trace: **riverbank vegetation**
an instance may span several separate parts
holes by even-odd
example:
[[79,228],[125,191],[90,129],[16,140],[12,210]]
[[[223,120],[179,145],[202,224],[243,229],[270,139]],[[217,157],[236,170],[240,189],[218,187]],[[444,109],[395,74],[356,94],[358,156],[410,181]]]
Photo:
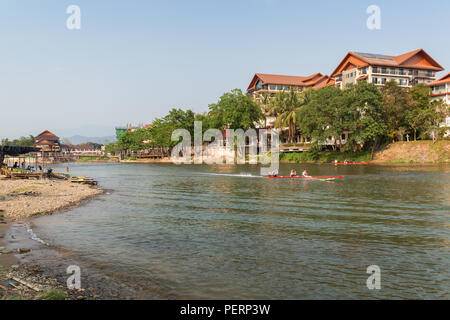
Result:
[[155,119],[150,127],[146,128],[139,128],[133,131],[129,131],[125,133],[119,138],[117,143],[106,146],[106,153],[116,153],[121,150],[127,150],[136,151],[144,149],[159,148],[169,149],[179,143],[171,140],[172,133],[177,129],[184,129],[188,130],[192,138],[194,137],[194,121],[202,121],[202,133],[211,128],[222,130],[227,128],[234,129],[242,128],[244,129],[255,128],[256,124],[263,120],[264,116],[259,105],[254,102],[249,96],[243,94],[241,90],[236,89],[221,96],[218,102],[209,105],[209,112],[196,114],[191,110],[173,109],[164,117]]
[[142,128],[127,132],[121,136],[117,143],[106,146],[107,153],[116,153],[123,150],[134,151],[155,148],[164,148],[169,151],[177,142],[171,141],[172,132],[177,129],[186,129],[194,137],[194,121],[201,121],[203,133],[210,128],[216,128],[220,130],[241,128],[245,130],[251,128],[268,126],[268,117],[275,118],[274,127],[279,129],[282,140],[293,146],[308,144],[310,149],[299,155],[283,155],[282,159],[292,159],[292,161],[318,161],[321,157],[325,162],[330,159],[370,160],[376,151],[384,146],[397,141],[438,140],[443,139],[448,128],[439,127],[448,114],[448,106],[441,100],[432,101],[430,88],[424,84],[419,84],[410,89],[401,87],[394,81],[388,82],[381,88],[363,81],[355,85],[349,85],[343,90],[332,86],[328,86],[317,90],[307,90],[300,93],[292,91],[274,94],[263,93],[257,103],[249,96],[236,89],[222,95],[217,103],[209,105],[209,112],[196,114],[192,110],[172,109],[166,116],[154,120],[150,128]]
[[284,153],[280,154],[280,161],[283,162],[308,163],[330,163],[336,160],[339,162],[349,161],[354,162],[370,162],[372,158],[370,151],[349,152],[350,151],[344,152],[322,151],[320,152],[312,152],[290,153]]
[[110,158],[106,156],[90,156],[88,157],[83,157],[76,160],[76,162],[84,162],[103,161],[110,161]]
[[35,138],[31,135],[27,137],[21,137],[18,139],[8,140],[10,139],[6,138],[2,139],[0,145],[5,146],[12,146],[27,147],[31,147],[33,146],[35,142]]

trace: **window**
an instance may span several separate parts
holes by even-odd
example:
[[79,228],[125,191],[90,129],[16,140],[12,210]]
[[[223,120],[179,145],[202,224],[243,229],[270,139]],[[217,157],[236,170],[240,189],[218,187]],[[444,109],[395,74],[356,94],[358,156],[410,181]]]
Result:
[[413,70],[411,69],[409,69],[409,75],[412,76],[413,74]]
[[405,70],[403,69],[399,69],[399,75],[405,75]]
[[286,91],[290,91],[290,86],[285,86],[284,89]]
[[283,86],[282,85],[278,85],[277,88],[277,90],[281,91],[282,89],[283,91]]
[[372,80],[372,81],[374,84],[378,84],[378,78],[374,77]]
[[387,72],[387,68],[386,67],[382,67],[382,69],[381,73],[386,74]]
[[382,84],[385,84],[387,80],[386,78],[382,78],[381,81]]
[[390,68],[390,74],[395,75],[396,73],[396,69],[394,68]]
[[404,85],[405,84],[405,80],[403,79],[399,79],[399,85]]
[[256,89],[258,90],[261,89],[262,85],[262,81],[260,80],[259,80],[256,85]]
[[374,66],[373,69],[373,73],[378,73],[379,71],[378,72],[378,67]]
[[270,85],[270,90],[274,90],[272,91],[276,90],[276,86],[274,85]]
[[367,67],[363,68],[361,72],[363,73],[361,74],[365,74],[363,75],[367,74],[367,68],[365,68]]
[[429,77],[433,77],[433,72],[431,71],[427,71],[427,76]]
[[342,134],[341,137],[342,140],[345,140],[346,138],[346,134]]

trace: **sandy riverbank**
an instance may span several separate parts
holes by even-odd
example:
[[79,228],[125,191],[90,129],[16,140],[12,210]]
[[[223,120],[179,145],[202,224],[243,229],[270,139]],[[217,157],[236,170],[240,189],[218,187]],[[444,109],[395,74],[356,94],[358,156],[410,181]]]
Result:
[[49,214],[78,204],[82,201],[102,193],[102,190],[86,185],[71,183],[67,181],[51,180],[11,180],[2,178],[0,180],[0,299],[32,299],[45,298],[48,294],[50,299],[71,298],[77,299],[81,292],[69,292],[64,286],[53,278],[45,277],[36,271],[37,266],[31,266],[19,265],[20,261],[15,255],[27,253],[30,249],[20,248],[16,251],[6,249],[4,238],[12,221],[17,221],[40,215]]
[[0,210],[6,219],[11,220],[17,220],[30,217],[37,215],[49,214],[54,212],[77,204],[83,200],[102,193],[102,190],[85,185],[72,183],[65,181],[41,180],[18,180],[0,179]]

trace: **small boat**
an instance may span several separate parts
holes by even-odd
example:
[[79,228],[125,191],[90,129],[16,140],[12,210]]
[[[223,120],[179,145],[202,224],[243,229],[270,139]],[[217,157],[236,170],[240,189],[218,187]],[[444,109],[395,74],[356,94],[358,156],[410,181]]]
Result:
[[277,179],[295,179],[312,180],[331,181],[338,179],[342,179],[344,178],[343,176],[331,177],[317,177],[309,176],[311,177],[295,176],[291,177],[277,176],[266,176],[266,178]]
[[370,165],[375,163],[372,162],[358,162],[338,163],[333,162],[329,164],[336,165]]

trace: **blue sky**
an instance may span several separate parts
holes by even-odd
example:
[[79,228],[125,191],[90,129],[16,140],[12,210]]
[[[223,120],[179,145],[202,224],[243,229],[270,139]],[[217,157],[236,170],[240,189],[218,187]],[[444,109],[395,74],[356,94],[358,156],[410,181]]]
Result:
[[[94,136],[113,135],[115,126],[150,122],[174,107],[190,108],[197,112],[206,111],[210,103],[215,103],[221,94],[234,88],[245,90],[255,72],[297,75],[307,75],[318,72],[329,75],[348,51],[370,52],[395,55],[423,48],[445,68],[450,68],[450,44],[448,40],[450,0],[421,1],[355,0],[340,1],[248,0],[172,0],[158,1],[130,0],[126,1],[86,0],[3,0],[0,4],[1,71],[0,76],[0,137],[16,137],[48,129],[61,136],[77,134]],[[366,8],[373,3],[381,8],[382,28],[375,31],[366,29]],[[68,30],[66,8],[73,4],[81,7],[81,30]]]

